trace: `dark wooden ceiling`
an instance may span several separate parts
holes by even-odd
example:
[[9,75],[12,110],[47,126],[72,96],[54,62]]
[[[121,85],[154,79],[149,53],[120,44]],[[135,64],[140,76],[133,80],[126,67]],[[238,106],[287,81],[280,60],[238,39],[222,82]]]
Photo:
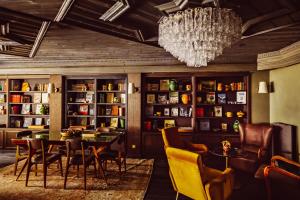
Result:
[[[106,34],[152,46],[157,46],[158,22],[161,17],[168,14],[169,10],[163,9],[161,5],[172,2],[172,0],[53,0],[49,1],[41,0],[0,0],[0,24],[6,23],[10,23],[10,34],[4,36],[0,34],[0,45],[6,39],[20,43],[17,45],[13,45],[0,53],[20,56],[33,57],[38,49],[45,34],[48,29],[48,25],[58,27],[63,27],[70,26],[75,28],[78,27],[100,33]],[[256,54],[276,50],[300,40],[300,0],[220,0],[220,6],[233,9],[243,19],[243,39],[231,47],[225,50],[223,55],[219,56],[213,63],[256,63]],[[212,6],[211,0],[190,0],[182,9],[199,6]],[[122,4],[122,9],[116,9],[111,12],[111,17],[117,17],[112,21],[99,19],[117,4]],[[181,10],[180,5],[171,7],[171,10]],[[68,5],[62,13],[63,5]],[[58,20],[59,15],[64,16]]]

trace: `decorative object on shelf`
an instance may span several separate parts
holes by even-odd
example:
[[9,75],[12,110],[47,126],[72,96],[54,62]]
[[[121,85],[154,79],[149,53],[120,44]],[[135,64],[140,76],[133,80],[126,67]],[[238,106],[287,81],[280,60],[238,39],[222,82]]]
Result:
[[112,91],[113,89],[113,84],[112,83],[108,83],[107,88],[108,91]]
[[244,117],[245,113],[243,111],[239,111],[236,113],[237,117],[241,118]]
[[118,106],[114,105],[112,106],[111,115],[114,116],[118,116]]
[[238,133],[239,131],[239,126],[240,122],[238,120],[234,120],[236,121],[233,123],[233,128],[234,132]]
[[20,97],[22,98],[21,99],[22,103],[31,103],[31,96],[29,95],[24,95]]
[[199,67],[202,66],[207,66],[207,63],[213,60],[218,56],[222,54],[224,48],[230,46],[241,38],[242,32],[242,19],[234,13],[231,9],[216,7],[216,8],[208,7],[202,8],[200,7],[178,12],[162,18],[159,22],[159,29],[158,42],[163,48],[181,61],[185,62],[189,66]]
[[107,85],[103,84],[105,85],[102,85],[102,90],[105,91],[107,90]]
[[155,94],[147,94],[147,104],[151,104],[155,103]]
[[236,100],[237,104],[246,104],[247,103],[246,92],[247,91],[240,91],[236,92]]
[[111,108],[106,108],[105,115],[110,116],[111,114]]
[[168,108],[164,108],[164,116],[169,116],[170,114],[170,109]]
[[191,91],[192,89],[192,85],[190,84],[186,84],[186,91]]
[[47,93],[42,93],[42,95],[41,99],[42,103],[49,103],[49,94]]
[[235,83],[230,83],[230,87],[231,91],[236,91],[237,89],[237,84]]
[[87,92],[85,98],[85,102],[88,103],[93,103],[94,99],[94,94],[91,92]]
[[175,120],[173,119],[167,119],[169,120],[164,120],[164,128],[175,127]]
[[31,125],[32,125],[33,121],[33,118],[25,118],[24,120],[23,127],[26,128]]
[[35,125],[42,125],[43,119],[44,118],[35,118]]
[[217,86],[217,91],[222,91],[223,87],[223,84],[222,83],[218,83]]
[[107,93],[106,96],[106,103],[113,103],[114,95],[114,93]]
[[33,103],[41,103],[42,98],[42,94],[40,93],[34,93],[33,96]]
[[[124,107],[120,107],[119,106],[118,111],[119,116],[125,116],[125,108]],[[152,115],[153,115],[153,114],[152,113]]]
[[167,104],[167,95],[165,94],[158,94],[158,103],[161,104]]
[[124,89],[124,84],[122,83],[118,83],[118,91],[123,91]]
[[119,103],[120,101],[119,97],[114,97],[113,99],[113,103]]
[[226,104],[226,94],[224,93],[218,93],[217,96],[218,100],[218,104]]
[[125,128],[125,119],[122,119],[121,117],[120,122],[120,128],[123,129]]
[[104,93],[100,93],[99,96],[99,103],[105,103],[105,94]]
[[188,104],[189,102],[189,95],[184,93],[184,94],[181,95],[181,100],[183,104]]
[[158,127],[158,122],[155,118],[153,121],[152,129],[155,131],[157,131]]
[[204,119],[199,122],[199,127],[200,131],[209,131],[210,129],[210,121],[208,119]]
[[227,132],[228,126],[228,124],[224,122],[222,123],[221,124],[221,130],[225,132]]
[[215,104],[215,92],[208,92],[206,95],[206,100],[208,104]]
[[21,92],[22,91],[30,91],[30,84],[28,82],[24,81],[22,84]]
[[79,107],[79,111],[78,111],[80,115],[88,115],[89,111],[89,106],[87,105],[80,105]]
[[221,142],[222,146],[224,152],[227,153],[230,151],[231,147],[231,143],[227,140],[224,140]]
[[222,117],[222,106],[214,106],[214,116],[217,117]]
[[198,91],[208,92],[212,92],[216,91],[216,80],[205,80],[201,81],[198,85]]
[[230,85],[225,85],[225,90],[226,92],[230,90]]
[[161,112],[157,111],[159,112],[156,112],[156,116],[160,117],[161,116]]
[[25,114],[23,115],[27,114],[25,115],[30,114],[31,109],[31,105],[29,104],[22,104],[22,107],[21,114]]
[[168,91],[169,89],[169,80],[160,80],[160,90],[163,91]]
[[258,93],[262,94],[267,93],[268,93],[268,85],[266,81],[261,81],[259,82]]
[[22,81],[18,79],[15,79],[11,80],[11,90],[16,91],[20,91],[21,89],[22,84],[21,86],[22,82]]
[[199,103],[203,102],[202,101],[202,97],[201,96],[197,96],[196,98],[196,102]]
[[170,91],[174,91],[177,90],[177,81],[173,79],[172,78],[169,82],[169,89]]
[[153,106],[146,106],[145,111],[146,116],[153,116],[154,114]]
[[6,95],[2,93],[0,95],[0,103],[5,103],[6,101]]
[[147,90],[150,91],[158,91],[159,89],[159,84],[153,83],[148,83],[147,86]]
[[231,118],[229,117],[233,117],[233,113],[231,112],[227,112],[225,113],[226,117]]
[[196,116],[199,117],[204,117],[204,108],[200,107],[201,108],[197,108],[196,111]]
[[146,131],[151,131],[152,127],[151,121],[145,121],[144,123],[144,127]]
[[127,94],[123,93],[121,95],[120,93],[121,102],[122,104],[126,104],[126,95]]
[[118,126],[118,118],[111,118],[110,125],[110,127],[117,128]]
[[0,106],[0,115],[5,115],[6,114],[6,110],[4,106]]

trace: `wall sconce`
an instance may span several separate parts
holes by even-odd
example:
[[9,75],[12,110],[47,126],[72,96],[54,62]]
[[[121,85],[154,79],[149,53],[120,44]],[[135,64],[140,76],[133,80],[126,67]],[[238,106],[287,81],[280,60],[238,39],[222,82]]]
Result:
[[128,94],[132,94],[138,91],[138,89],[139,88],[135,87],[134,83],[128,83]]
[[258,93],[262,94],[267,93],[268,93],[268,85],[266,81],[260,81],[259,84]]
[[55,93],[59,92],[59,88],[56,88],[53,83],[49,83],[48,86],[47,92],[48,94]]

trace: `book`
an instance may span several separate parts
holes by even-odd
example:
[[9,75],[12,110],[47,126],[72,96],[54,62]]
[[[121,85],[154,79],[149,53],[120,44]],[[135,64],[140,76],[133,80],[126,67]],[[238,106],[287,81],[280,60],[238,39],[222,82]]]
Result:
[[112,109],[110,108],[106,108],[105,115],[109,115],[107,116],[111,115],[111,111]]
[[41,103],[42,99],[42,94],[40,93],[34,93],[33,96],[33,103]]
[[175,120],[173,119],[167,119],[169,120],[164,120],[164,128],[175,127]]
[[151,104],[155,103],[155,94],[147,94],[147,104]]
[[218,103],[219,104],[226,104],[226,94],[224,93],[218,93],[217,96],[218,101],[217,99]]
[[87,126],[87,121],[89,120],[85,117],[81,118],[80,119],[80,125],[83,126]]
[[79,114],[82,115],[88,115],[89,110],[89,106],[87,105],[80,105],[79,108]]
[[178,115],[178,107],[175,107],[171,108],[171,116],[177,117]]
[[22,107],[21,114],[30,114],[31,106],[30,104],[23,104]]
[[31,129],[46,129],[50,127],[47,125],[29,125],[28,128]]
[[169,94],[169,98],[170,104],[178,104],[179,100],[179,93],[177,92],[170,92]]
[[13,94],[11,96],[11,102],[14,103],[21,103],[21,95],[17,95]]
[[169,116],[170,114],[170,109],[168,108],[164,108],[164,116]]
[[222,117],[222,106],[214,106],[214,113],[215,117]]
[[215,104],[215,92],[208,92],[206,95],[206,100],[208,104]]
[[114,93],[107,93],[106,98],[106,103],[113,103],[114,95]]
[[31,95],[25,95],[21,96],[21,101],[24,103],[31,103]]
[[43,119],[44,118],[35,118],[35,125],[40,125],[38,126],[42,125]]
[[160,80],[160,89],[161,91],[168,90],[169,90],[169,80]]
[[33,119],[34,118],[25,118],[24,120],[23,127],[26,128],[31,125],[32,125]]
[[49,103],[49,94],[47,93],[42,93],[41,102],[44,103]]
[[77,93],[76,95],[75,102],[80,103],[85,103],[85,94],[83,93]]
[[180,109],[179,116],[186,117],[188,117],[189,113],[188,115],[188,111],[187,107],[180,107]]
[[146,106],[145,112],[146,116],[153,116],[154,112],[153,106]]
[[11,88],[10,86],[11,90],[16,91],[20,91],[21,89],[21,87],[22,81],[18,79],[15,79],[11,80]]
[[124,104],[126,103],[126,94],[122,93],[121,95],[120,93],[121,103]]
[[43,106],[42,104],[36,104],[35,113],[35,114],[39,115],[37,114],[43,114],[42,110]]
[[6,98],[5,94],[1,93],[0,96],[0,103],[5,103],[6,101],[6,99],[5,96]]
[[200,81],[199,85],[198,86],[198,91],[210,92],[211,91],[216,91],[216,80],[203,80],[205,81]]
[[100,93],[99,96],[99,103],[105,103],[105,94],[104,93]]
[[161,104],[167,104],[167,95],[165,94],[158,94],[158,103]]
[[117,105],[113,105],[111,111],[111,115],[116,116],[118,116],[118,106]]
[[117,128],[118,126],[118,118],[111,118],[110,125],[110,127]]
[[236,100],[238,104],[246,104],[247,103],[246,92],[247,91],[240,91],[236,92]]

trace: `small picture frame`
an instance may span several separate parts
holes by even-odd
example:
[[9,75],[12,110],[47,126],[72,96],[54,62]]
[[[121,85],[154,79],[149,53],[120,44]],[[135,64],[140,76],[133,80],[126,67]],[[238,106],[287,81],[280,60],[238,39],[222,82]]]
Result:
[[164,108],[164,116],[169,116],[170,114],[170,109],[168,108]]
[[214,111],[215,117],[222,117],[222,106],[214,106]]
[[23,127],[26,128],[31,125],[32,125],[33,119],[34,118],[25,118],[24,120]]
[[201,120],[199,123],[200,131],[209,131],[210,129],[210,121],[208,120]]
[[112,114],[111,113],[112,109],[110,108],[106,108],[106,112],[104,113],[108,116]]
[[167,119],[169,120],[164,120],[164,128],[175,127],[175,120],[171,119]]
[[158,97],[158,103],[161,104],[167,104],[167,95],[165,94],[159,94]]
[[35,118],[35,125],[42,125],[43,119],[44,118]]
[[171,116],[173,117],[177,117],[178,115],[178,107],[174,107],[172,108],[171,109]]
[[237,104],[246,104],[247,103],[246,92],[247,91],[240,91],[236,92],[236,100]]
[[155,103],[155,94],[147,94],[147,104],[151,104]]

